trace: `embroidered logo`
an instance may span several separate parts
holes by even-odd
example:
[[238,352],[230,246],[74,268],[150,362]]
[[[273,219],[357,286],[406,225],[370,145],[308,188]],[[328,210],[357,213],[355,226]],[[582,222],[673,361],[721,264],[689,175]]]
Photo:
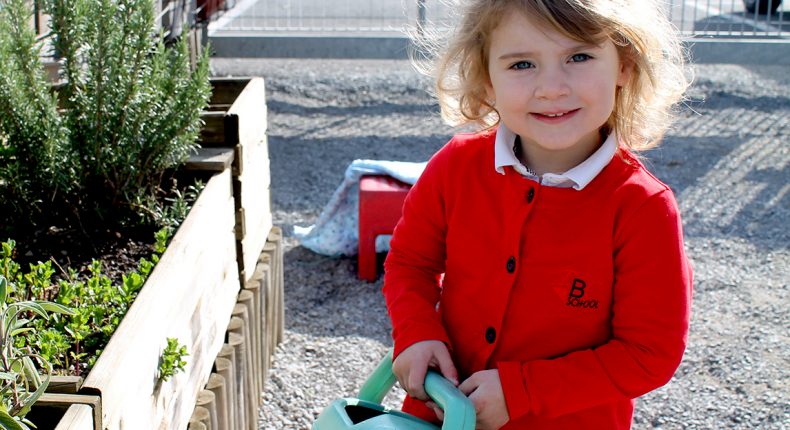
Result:
[[585,294],[586,282],[581,279],[574,278],[571,286],[566,305],[571,307],[597,309],[598,307],[598,300],[592,299],[585,300],[583,298]]

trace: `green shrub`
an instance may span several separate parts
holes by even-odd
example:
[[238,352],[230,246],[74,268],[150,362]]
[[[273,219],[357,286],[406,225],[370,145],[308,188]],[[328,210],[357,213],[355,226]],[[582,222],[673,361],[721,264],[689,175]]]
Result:
[[44,11],[51,16],[51,43],[62,62],[62,83],[55,94],[50,94],[42,69],[35,37],[27,27],[29,12],[23,0],[0,0],[0,86],[9,88],[0,92],[0,162],[11,161],[6,169],[0,169],[0,199],[22,199],[22,204],[16,204],[17,214],[31,207],[41,211],[49,202],[70,207],[68,213],[83,221],[128,219],[132,212],[151,212],[150,204],[156,201],[164,174],[187,158],[195,143],[201,127],[200,113],[207,105],[211,90],[208,78],[208,56],[204,54],[191,71],[187,41],[183,38],[171,48],[166,48],[160,34],[153,34],[155,22],[153,1],[147,0],[43,0]]
[[12,216],[18,216],[41,210],[43,205],[71,189],[72,163],[69,159],[69,135],[57,110],[57,99],[51,92],[39,59],[41,49],[32,30],[28,25],[30,14],[24,0],[0,0],[0,205],[5,205]]

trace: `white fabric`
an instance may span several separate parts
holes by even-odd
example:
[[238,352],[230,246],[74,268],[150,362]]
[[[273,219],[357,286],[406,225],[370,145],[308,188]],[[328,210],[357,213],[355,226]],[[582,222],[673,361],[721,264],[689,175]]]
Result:
[[[359,180],[361,176],[368,174],[381,174],[388,175],[405,183],[414,184],[426,166],[425,162],[420,163],[378,160],[354,160],[346,169],[343,181],[333,194],[314,225],[305,227],[294,226],[294,236],[301,241],[301,245],[317,253],[334,257],[356,255],[358,248],[358,214]],[[377,237],[376,246],[377,252],[384,252],[389,250],[389,236],[384,236]]]

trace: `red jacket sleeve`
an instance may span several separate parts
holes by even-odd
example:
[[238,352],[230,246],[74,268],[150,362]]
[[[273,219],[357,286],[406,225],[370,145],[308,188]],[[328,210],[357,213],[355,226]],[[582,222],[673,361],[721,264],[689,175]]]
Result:
[[575,351],[560,357],[522,362],[499,362],[498,367],[511,420],[528,413],[553,417],[619,400],[635,398],[668,382],[681,361],[687,342],[692,290],[692,274],[684,249],[681,224],[676,203],[671,192],[667,189],[650,197],[630,216],[614,228],[614,276],[611,330],[612,334],[610,341],[595,348]]
[[447,231],[443,195],[443,185],[448,154],[446,145],[428,163],[424,171],[407,196],[404,204],[402,217],[394,231],[386,261],[383,292],[393,325],[394,357],[410,345],[423,340],[440,340],[449,345],[449,339],[436,310],[440,295],[440,278],[445,266],[445,236]]

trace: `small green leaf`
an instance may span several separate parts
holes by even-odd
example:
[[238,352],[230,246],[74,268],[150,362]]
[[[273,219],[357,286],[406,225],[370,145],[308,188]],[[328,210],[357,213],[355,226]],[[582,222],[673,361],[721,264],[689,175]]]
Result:
[[49,319],[48,318],[47,312],[38,304],[34,302],[30,301],[26,301],[22,302],[13,303],[12,305],[17,307],[21,310],[25,310],[33,312],[45,319]]
[[0,275],[0,303],[5,303],[7,296],[7,292],[8,282],[4,276]]
[[20,334],[35,331],[35,329],[31,327],[16,329],[15,329],[10,332],[10,336],[14,337]]
[[30,396],[25,399],[25,405],[20,411],[18,415],[21,416],[25,416],[29,412],[33,405],[44,393],[50,382],[50,374],[47,374],[45,380],[39,384],[38,388]]
[[0,410],[0,426],[5,430],[25,430],[25,428],[17,421],[12,417],[6,411]]
[[44,310],[49,312],[70,315],[74,315],[75,311],[68,307],[57,303],[42,301],[36,301],[35,303],[41,306]]

